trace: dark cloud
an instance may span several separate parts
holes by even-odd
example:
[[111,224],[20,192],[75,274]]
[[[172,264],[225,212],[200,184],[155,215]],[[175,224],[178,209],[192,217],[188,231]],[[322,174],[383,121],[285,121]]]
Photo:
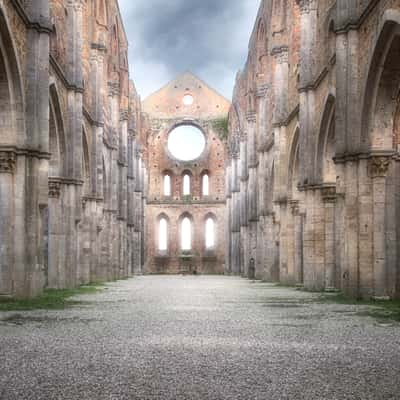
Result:
[[121,10],[130,44],[130,62],[132,66],[131,74],[143,98],[158,89],[181,72],[190,70],[230,99],[237,70],[241,68],[245,60],[249,38],[253,27],[260,0],[123,0],[119,0]]

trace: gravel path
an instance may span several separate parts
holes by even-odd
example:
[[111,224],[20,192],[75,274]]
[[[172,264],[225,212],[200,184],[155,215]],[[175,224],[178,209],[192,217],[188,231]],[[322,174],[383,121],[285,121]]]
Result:
[[355,306],[318,304],[313,301],[314,295],[262,283],[255,283],[237,278],[219,277],[178,277],[155,276],[138,278],[112,284],[102,293],[82,297],[88,304],[62,311],[43,311],[16,313],[0,313],[0,400],[44,399],[89,400],[157,399],[168,400],[220,400],[319,399],[323,400],[338,399],[380,400],[400,399],[400,324],[381,324],[372,318],[357,316]]

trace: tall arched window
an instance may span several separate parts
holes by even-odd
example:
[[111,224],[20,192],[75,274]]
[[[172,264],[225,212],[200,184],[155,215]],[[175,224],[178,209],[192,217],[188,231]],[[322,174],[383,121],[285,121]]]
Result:
[[186,196],[191,194],[191,187],[190,176],[189,174],[185,174],[183,177],[183,195]]
[[204,174],[202,178],[202,195],[205,196],[209,196],[209,176],[208,174]]
[[170,175],[166,174],[165,176],[164,174],[163,185],[163,190],[164,196],[171,196],[171,179]]
[[191,235],[192,237],[191,226],[191,220],[187,217],[186,217],[182,220],[181,231],[181,247],[182,251],[187,251],[191,250],[192,246],[192,242]]
[[164,217],[160,219],[159,224],[159,251],[164,252],[168,251],[168,224],[167,220]]
[[214,248],[215,246],[215,225],[214,220],[210,217],[206,220],[205,239],[206,249],[209,250]]

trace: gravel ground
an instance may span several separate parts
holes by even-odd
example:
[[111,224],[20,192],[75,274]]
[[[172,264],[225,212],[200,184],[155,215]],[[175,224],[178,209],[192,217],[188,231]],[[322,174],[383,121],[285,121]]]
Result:
[[315,295],[262,283],[255,283],[237,278],[219,277],[180,277],[152,276],[110,284],[106,290],[96,295],[80,296],[89,303],[63,311],[42,311],[15,313],[0,313],[0,400],[44,399],[93,400],[151,399],[174,400],[239,399],[243,400],[296,399],[343,399],[376,400],[400,399],[400,323],[380,323],[372,318],[355,315],[360,307],[334,304],[318,304],[313,301]]

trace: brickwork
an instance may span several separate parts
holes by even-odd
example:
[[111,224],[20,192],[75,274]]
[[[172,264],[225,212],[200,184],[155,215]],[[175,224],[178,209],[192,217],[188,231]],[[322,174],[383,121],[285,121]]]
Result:
[[[225,232],[225,178],[224,173],[226,149],[223,133],[215,124],[227,117],[230,103],[190,73],[185,73],[148,98],[143,101],[143,109],[149,121],[150,127],[147,137],[146,153],[149,176],[146,211],[146,242],[147,246],[146,273],[171,273],[195,271],[199,273],[223,273]],[[168,149],[168,138],[171,131],[182,124],[191,124],[201,129],[206,139],[206,146],[199,158],[189,162],[183,162],[173,157]],[[187,254],[183,254],[181,247],[181,228],[182,217],[187,215],[192,221],[192,250]],[[162,255],[158,249],[158,226],[161,215],[168,219],[168,251]],[[209,215],[215,220],[216,248],[209,251],[205,248],[205,223]],[[172,196],[164,196],[163,187],[163,179],[167,173],[171,179]],[[190,174],[191,192],[190,196],[183,196],[183,178],[184,174]],[[202,196],[202,179],[204,174],[209,175],[209,196]],[[193,104],[186,106],[182,103],[183,97],[189,94],[193,97]]]
[[5,1],[0,4],[0,33],[3,46],[0,52],[0,225],[7,228],[0,233],[0,295],[23,297],[35,296],[45,288],[67,288],[90,282],[129,276],[142,271],[143,257],[143,223],[145,170],[140,149],[141,137],[141,103],[133,84],[129,82],[126,39],[117,1],[45,0]]
[[284,0],[280,1],[263,0],[261,4],[250,43],[248,60],[244,69],[238,76],[229,121],[230,162],[227,169],[228,179],[232,181],[227,197],[230,218],[226,221],[229,240],[226,267],[227,272],[247,275],[250,260],[255,259],[257,278],[301,285],[309,289],[340,289],[355,297],[398,297],[400,292],[398,201],[398,99],[398,93],[389,95],[388,87],[398,87],[398,32],[400,20],[400,4],[399,0],[383,1]]

